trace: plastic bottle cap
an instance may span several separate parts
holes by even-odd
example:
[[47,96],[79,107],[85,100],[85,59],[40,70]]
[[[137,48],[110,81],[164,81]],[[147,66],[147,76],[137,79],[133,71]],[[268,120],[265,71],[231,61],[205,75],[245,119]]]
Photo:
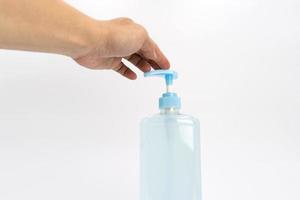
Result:
[[144,73],[144,76],[147,77],[154,77],[152,76],[164,77],[166,86],[166,92],[162,94],[162,95],[159,99],[159,109],[172,108],[180,109],[181,107],[181,101],[179,97],[178,97],[176,93],[170,91],[170,86],[174,85],[173,84],[173,80],[177,79],[178,77],[178,73],[172,70],[154,70],[149,72]]

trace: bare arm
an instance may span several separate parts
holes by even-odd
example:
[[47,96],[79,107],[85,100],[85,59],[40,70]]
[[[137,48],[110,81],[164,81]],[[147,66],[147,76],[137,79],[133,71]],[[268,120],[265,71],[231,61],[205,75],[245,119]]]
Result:
[[58,0],[0,0],[0,49],[9,49],[55,53],[65,55],[70,57],[83,66],[94,69],[111,69],[116,71],[130,79],[135,79],[136,75],[122,62],[122,59],[127,59],[144,72],[148,71],[152,68],[157,69],[161,68],[165,69],[169,68],[169,62],[141,25],[135,23],[131,20],[126,18],[121,18],[110,20],[97,20],[85,15],[62,1]]

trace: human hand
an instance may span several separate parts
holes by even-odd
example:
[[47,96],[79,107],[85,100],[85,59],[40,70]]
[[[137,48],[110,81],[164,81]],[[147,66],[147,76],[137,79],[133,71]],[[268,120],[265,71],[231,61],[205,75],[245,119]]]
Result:
[[142,71],[146,72],[151,70],[151,68],[156,69],[168,69],[170,66],[168,59],[164,55],[156,44],[149,36],[146,30],[140,25],[127,18],[118,18],[113,20],[103,21],[95,21],[93,29],[94,33],[90,44],[76,55],[72,57],[78,64],[91,69],[111,69],[132,80],[136,79],[136,74],[127,66],[122,61],[122,59],[126,59]]

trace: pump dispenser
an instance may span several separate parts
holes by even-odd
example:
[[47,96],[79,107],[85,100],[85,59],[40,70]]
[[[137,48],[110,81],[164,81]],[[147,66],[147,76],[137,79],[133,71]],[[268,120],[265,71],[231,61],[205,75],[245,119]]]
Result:
[[140,200],[201,200],[200,171],[200,134],[199,121],[194,117],[180,113],[181,101],[177,94],[171,90],[174,82],[178,77],[177,73],[172,70],[155,70],[144,74],[145,77],[159,76],[165,79],[166,90],[159,99],[159,105],[160,113],[144,118],[141,123],[140,128],[140,142],[141,146],[140,151]]
[[172,70],[153,70],[155,71],[148,72],[143,75],[146,77],[157,76],[164,77],[166,86],[166,91],[159,99],[159,108],[161,109],[165,109],[169,108],[180,109],[181,105],[181,101],[179,97],[178,97],[176,93],[171,92],[171,88],[173,84],[173,80],[176,79],[177,79],[178,76],[176,72]]

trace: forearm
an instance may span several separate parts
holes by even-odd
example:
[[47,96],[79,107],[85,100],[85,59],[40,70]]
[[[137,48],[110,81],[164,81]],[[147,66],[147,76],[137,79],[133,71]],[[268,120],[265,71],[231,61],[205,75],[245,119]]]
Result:
[[56,0],[0,0],[0,48],[5,49],[10,49],[45,52],[54,53],[66,55],[71,57],[75,57],[83,52],[85,48],[90,48],[92,43],[98,38],[101,37],[101,32],[98,28],[95,21],[77,10],[69,6],[62,1]]

